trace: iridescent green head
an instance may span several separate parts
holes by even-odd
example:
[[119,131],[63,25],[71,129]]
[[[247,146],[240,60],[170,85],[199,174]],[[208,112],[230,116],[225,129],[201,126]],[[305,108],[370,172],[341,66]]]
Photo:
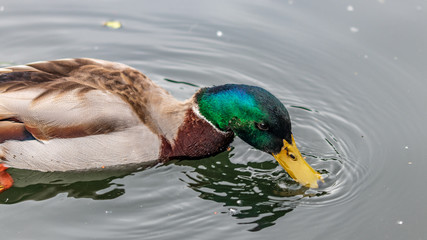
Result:
[[281,102],[269,92],[259,87],[244,85],[227,84],[225,85],[201,89],[196,95],[196,100],[198,104],[200,113],[217,128],[223,131],[233,131],[236,135],[249,144],[258,149],[273,155],[278,162],[282,165],[292,178],[305,186],[314,188],[318,187],[318,180],[323,181],[320,174],[308,165],[297,148],[291,132],[291,124],[289,115],[287,110]]
[[289,115],[287,110],[281,102],[269,92],[262,88],[253,86],[243,85],[227,84],[203,89],[198,93],[196,97],[200,112],[207,119],[218,128],[223,131],[233,131],[236,135],[249,144],[260,150],[270,153],[279,153],[283,145],[283,139],[291,143],[291,124]]

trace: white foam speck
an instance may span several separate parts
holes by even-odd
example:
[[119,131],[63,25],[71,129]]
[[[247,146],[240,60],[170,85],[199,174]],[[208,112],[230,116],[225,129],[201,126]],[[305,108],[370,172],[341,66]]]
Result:
[[354,33],[359,32],[359,29],[355,27],[350,27],[350,31]]
[[350,4],[347,8],[347,11],[352,12],[354,11],[354,7],[351,5]]
[[402,225],[403,223],[404,222],[400,220],[396,222],[398,225]]
[[229,207],[228,212],[230,215],[235,215],[239,213],[240,212],[236,209],[234,208],[230,208]]
[[0,12],[2,12],[6,9],[5,8],[4,6],[0,6]]
[[217,33],[216,33],[218,37],[222,37],[223,35],[222,31],[217,31]]

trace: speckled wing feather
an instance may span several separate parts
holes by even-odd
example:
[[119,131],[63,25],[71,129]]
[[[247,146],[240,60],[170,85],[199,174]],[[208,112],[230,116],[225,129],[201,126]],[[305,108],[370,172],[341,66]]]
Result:
[[[22,168],[42,170],[65,170],[95,167],[99,165],[115,165],[119,160],[123,163],[154,160],[159,156],[160,136],[170,141],[176,137],[178,127],[182,124],[185,113],[190,105],[190,102],[179,102],[137,70],[122,64],[93,59],[65,59],[56,61],[38,62],[21,66],[0,68],[0,140],[0,156],[9,166]],[[131,146],[124,146],[131,141],[140,141]],[[28,139],[29,135],[34,138],[27,141],[15,141]],[[29,160],[37,155],[39,160]],[[75,159],[67,162],[67,157]],[[117,149],[105,149],[113,146]]]
[[78,137],[96,134],[104,134],[138,124],[139,119],[143,118],[141,112],[142,106],[137,106],[140,101],[130,98],[137,93],[126,84],[121,76],[122,72],[127,70],[124,66],[109,64],[99,65],[94,60],[80,59],[73,60],[63,60],[35,63],[24,66],[10,67],[6,73],[0,74],[0,119],[5,120],[15,119],[14,123],[23,123],[26,129],[37,139],[44,140],[55,138],[61,138]]

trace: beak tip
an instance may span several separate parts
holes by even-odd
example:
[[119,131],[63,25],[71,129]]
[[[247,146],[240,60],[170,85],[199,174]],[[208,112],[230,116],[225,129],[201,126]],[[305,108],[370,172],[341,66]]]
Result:
[[306,183],[305,186],[306,187],[315,189],[320,188],[322,188],[325,184],[325,182],[323,178],[319,175],[318,174],[317,180],[314,180],[309,183]]
[[321,188],[325,185],[325,181],[321,178],[322,179],[317,180],[317,188]]

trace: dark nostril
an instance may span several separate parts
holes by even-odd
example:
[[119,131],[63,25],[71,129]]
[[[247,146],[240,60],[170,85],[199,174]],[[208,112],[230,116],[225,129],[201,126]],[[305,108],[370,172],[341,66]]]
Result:
[[289,153],[289,156],[294,160],[296,160],[296,158],[294,154],[293,153]]

